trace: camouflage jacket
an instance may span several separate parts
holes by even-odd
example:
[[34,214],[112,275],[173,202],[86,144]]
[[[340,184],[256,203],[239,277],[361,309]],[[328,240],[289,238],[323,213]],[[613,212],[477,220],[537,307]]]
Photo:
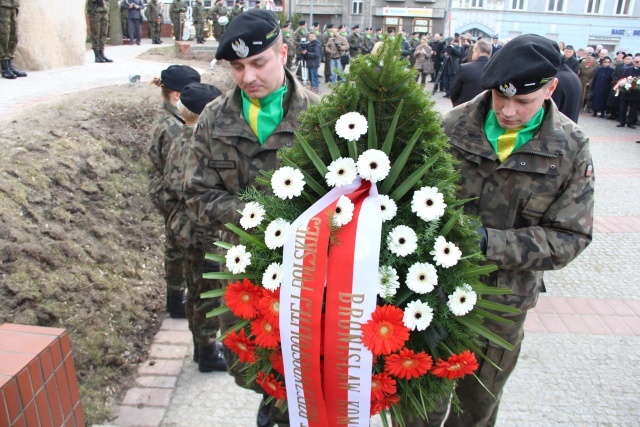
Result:
[[359,54],[361,51],[362,46],[362,42],[363,36],[359,33],[354,31],[349,35],[348,42],[350,46],[350,50],[352,54],[352,56],[355,54]]
[[375,43],[374,38],[375,37],[369,34],[368,34],[363,36],[362,51],[363,54],[367,54],[371,53],[372,50]]
[[149,184],[149,195],[156,206],[165,217],[169,214],[175,205],[176,201],[167,190],[167,186],[164,176],[167,156],[173,142],[181,136],[184,122],[176,107],[167,102],[164,102],[155,119],[151,129],[151,139],[148,151],[148,155],[154,167]]
[[[103,7],[97,6],[95,0],[87,0],[86,5],[86,11],[89,13],[108,13],[109,9],[109,0],[103,0]],[[19,7],[18,2],[20,0],[0,0],[0,7]],[[15,3],[15,5],[11,4]]]
[[169,14],[172,20],[172,21],[177,22],[179,19],[180,13],[186,13],[188,8],[187,2],[184,0],[174,0],[171,4],[169,11]]
[[[255,184],[255,179],[261,170],[272,170],[279,167],[279,161],[276,157],[277,150],[284,146],[291,146],[294,142],[294,131],[300,126],[299,115],[311,104],[319,103],[319,97],[302,87],[287,69],[285,70],[288,89],[284,99],[285,111],[284,119],[261,146],[257,138],[243,117],[242,111],[241,90],[236,87],[206,106],[199,119],[195,133],[188,150],[185,169],[185,196],[187,207],[195,213],[201,226],[225,231],[224,224],[229,223],[238,224],[240,217],[238,210],[242,209],[243,205],[238,196],[245,189]],[[259,188],[270,192],[271,188]]]
[[287,30],[283,30],[283,41],[288,47],[287,55],[288,57],[295,56],[295,45],[294,32],[289,29]]
[[193,23],[196,24],[204,24],[205,22],[205,7],[203,3],[198,3],[196,2],[193,7],[192,12]]
[[19,0],[0,0],[0,7],[11,8],[19,8]]
[[491,298],[525,310],[535,306],[539,292],[544,290],[543,271],[563,268],[583,251],[593,239],[594,177],[588,139],[578,126],[560,113],[554,103],[546,100],[544,120],[533,139],[510,155],[504,163],[500,163],[483,130],[486,115],[491,107],[491,92],[485,92],[472,100],[449,111],[443,119],[445,133],[451,137],[451,152],[459,162],[458,168],[461,175],[459,199],[473,199],[464,206],[467,213],[478,216],[488,233],[487,259],[500,267],[487,280],[495,286],[511,288],[513,295]]
[[304,40],[304,41],[309,42],[309,33],[307,29],[300,27],[296,29],[297,30],[293,33],[294,45],[294,46],[297,52],[299,44]]
[[156,0],[150,0],[145,11],[145,16],[147,17],[148,21],[155,22],[156,22],[161,12],[161,4]]
[[209,17],[208,18],[217,22],[217,18],[222,16],[226,16],[228,13],[228,9],[225,5],[221,4],[215,4],[211,9],[209,13]]
[[241,14],[244,10],[243,8],[238,6],[239,5],[235,5],[232,9],[230,18],[231,20]]

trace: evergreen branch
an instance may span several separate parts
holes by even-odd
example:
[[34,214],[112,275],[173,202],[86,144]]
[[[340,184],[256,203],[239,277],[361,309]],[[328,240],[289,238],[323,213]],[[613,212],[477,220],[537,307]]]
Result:
[[368,103],[368,149],[378,149],[377,133],[375,117],[375,112],[373,100],[369,98]]
[[225,226],[241,238],[249,242],[253,245],[261,249],[268,249],[265,243],[261,240],[250,234],[238,227],[231,223],[227,223]]
[[223,296],[226,292],[226,288],[222,288],[220,289],[216,289],[205,292],[200,294],[200,298],[206,299],[207,298],[214,298]]
[[[500,288],[492,286],[480,285],[471,285],[473,289],[477,294],[482,295],[508,295],[514,293],[510,289],[506,288]],[[464,278],[464,273],[463,276]]]
[[299,132],[294,132],[294,134],[298,140],[298,143],[306,153],[308,157],[314,165],[321,176],[325,176],[328,171],[327,167],[320,158],[315,151],[302,136]]
[[476,306],[478,307],[496,311],[508,313],[518,314],[522,311],[514,307],[507,306],[502,304],[482,299],[480,299],[476,302]]
[[322,114],[318,114],[318,118],[323,136],[332,159],[335,160],[341,157],[339,149],[331,132],[328,127],[325,119]]
[[509,351],[513,351],[514,346],[490,330],[474,321],[464,317],[455,316],[455,320],[459,323],[491,341]]
[[403,170],[416,142],[422,133],[422,129],[418,128],[409,142],[405,147],[402,152],[398,157],[391,168],[389,174],[382,184],[380,191],[381,194],[388,194],[389,190],[393,187],[399,175]]
[[229,307],[225,305],[226,306],[221,306],[206,313],[206,318],[216,317],[228,312],[232,310]]
[[418,169],[411,174],[390,196],[394,201],[399,202],[402,197],[418,183],[430,168],[434,164],[438,157],[437,155],[431,158]]
[[386,136],[383,145],[381,149],[385,154],[389,155],[391,150],[392,143],[394,138],[397,125],[402,109],[404,103],[404,99],[402,99],[399,104],[397,108]]

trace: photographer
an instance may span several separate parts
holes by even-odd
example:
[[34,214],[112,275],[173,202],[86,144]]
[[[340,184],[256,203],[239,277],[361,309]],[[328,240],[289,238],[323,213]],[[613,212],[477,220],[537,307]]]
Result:
[[318,40],[316,34],[311,31],[308,36],[310,40],[306,43],[301,41],[300,46],[300,52],[299,59],[306,61],[306,65],[309,71],[309,75],[312,91],[317,94],[319,93],[319,88],[318,69],[319,69],[322,56],[322,46]]
[[441,58],[443,62],[441,66],[442,78],[445,94],[444,98],[450,98],[450,89],[455,75],[459,66],[459,60],[461,53],[460,45],[455,43],[453,38],[449,37],[445,39],[445,46],[442,52]]

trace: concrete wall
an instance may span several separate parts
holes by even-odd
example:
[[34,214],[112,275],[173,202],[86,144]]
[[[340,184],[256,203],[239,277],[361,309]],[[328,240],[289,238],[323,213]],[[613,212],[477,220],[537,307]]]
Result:
[[86,34],[85,5],[87,0],[21,0],[20,5],[20,12],[18,18],[18,44],[15,57],[16,66],[21,69],[30,70],[40,70],[79,65],[84,63]]

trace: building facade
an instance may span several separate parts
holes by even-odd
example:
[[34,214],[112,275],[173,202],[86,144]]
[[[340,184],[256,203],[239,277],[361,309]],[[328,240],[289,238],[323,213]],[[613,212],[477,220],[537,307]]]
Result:
[[502,41],[527,33],[535,33],[576,48],[601,45],[611,52],[622,50],[633,53],[640,52],[640,0],[589,0],[579,1],[557,0],[451,0],[451,34],[457,32],[462,34],[468,32],[475,36],[491,37],[497,34]]

